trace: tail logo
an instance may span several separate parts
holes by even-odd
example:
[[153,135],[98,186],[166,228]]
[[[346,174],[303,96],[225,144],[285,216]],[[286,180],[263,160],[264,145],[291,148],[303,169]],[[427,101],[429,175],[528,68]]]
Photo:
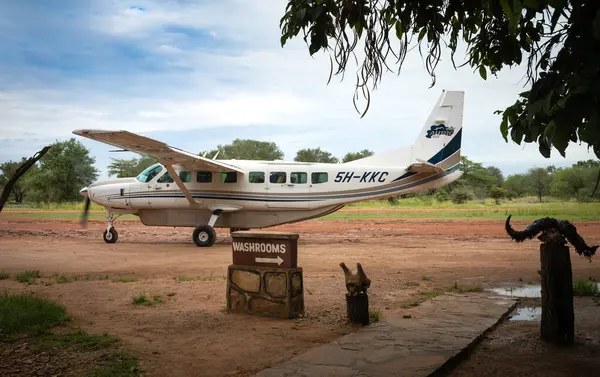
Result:
[[455,130],[453,127],[448,127],[442,122],[438,121],[438,122],[430,127],[426,134],[426,138],[437,138],[442,135],[449,136],[453,135]]

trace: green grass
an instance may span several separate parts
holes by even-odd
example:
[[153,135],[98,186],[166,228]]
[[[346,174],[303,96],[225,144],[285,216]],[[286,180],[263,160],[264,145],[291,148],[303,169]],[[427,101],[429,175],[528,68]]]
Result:
[[10,279],[8,278],[10,278],[10,274],[5,272],[0,272],[0,280]]
[[94,351],[108,348],[118,343],[119,339],[106,333],[100,335],[94,334],[90,334],[81,329],[77,331],[68,333],[50,333],[42,336],[36,346],[36,350],[54,351],[61,349],[73,349],[79,351]]
[[77,280],[77,277],[73,277],[65,275],[61,275],[56,278],[56,282],[59,283],[69,283],[75,281],[73,280]]
[[466,293],[471,292],[482,292],[483,288],[482,287],[477,285],[475,286],[466,287],[462,287],[456,282],[454,282],[449,288],[448,290],[452,292]]
[[[323,217],[323,219],[336,220],[400,219],[505,219],[510,213],[515,220],[531,220],[547,216],[568,219],[572,221],[587,220],[600,220],[600,202],[582,203],[571,201],[559,201],[552,198],[545,198],[543,203],[538,203],[536,198],[521,198],[511,201],[503,201],[498,205],[491,199],[470,201],[464,204],[455,204],[449,201],[445,202],[438,202],[431,197],[403,198],[395,205],[388,204],[387,200],[370,201],[346,205],[345,209],[361,209],[365,211],[355,212],[339,211]],[[83,206],[82,202],[78,203],[50,204],[39,206],[35,209],[28,209],[32,213],[12,213],[23,209],[9,208],[0,215],[4,214],[18,216],[63,219],[78,219]],[[91,211],[99,211],[88,214],[91,219],[104,219],[105,214],[101,207],[96,208],[92,206]],[[406,211],[415,209],[442,210],[428,212]],[[133,215],[124,215],[120,219],[137,218]],[[74,213],[59,213],[68,210]],[[388,211],[378,211],[381,209],[388,209]],[[53,213],[40,211],[57,211]]]
[[136,377],[141,375],[139,370],[137,357],[121,352],[110,352],[102,356],[102,364],[85,377],[112,377],[116,376],[123,377]]
[[6,293],[0,295],[0,337],[7,337],[24,333],[42,333],[47,331],[52,326],[60,324],[69,320],[70,318],[63,305],[28,294],[10,294]]
[[[31,294],[9,294],[5,292],[0,298],[0,341],[13,341],[16,335],[32,335],[34,339],[26,339],[25,347],[29,344],[33,352],[43,351],[53,354],[69,350],[73,352],[101,352],[91,355],[95,358],[87,361],[96,366],[87,376],[107,377],[114,376],[137,377],[141,375],[136,357],[120,351],[116,347],[120,340],[106,333],[100,335],[90,334],[81,329],[72,332],[50,333],[51,327],[65,323],[71,319],[64,306],[52,301],[37,297]],[[62,356],[56,356],[58,360]]]
[[135,296],[132,299],[133,304],[138,305],[147,306],[151,306],[157,304],[164,302],[163,301],[161,297],[156,295],[152,297],[152,299],[143,294]]
[[378,311],[374,310],[370,310],[369,313],[370,322],[373,323],[373,322],[377,322],[379,321],[381,317],[381,313]]
[[193,277],[185,275],[180,275],[176,277],[172,278],[175,280],[179,282],[190,281],[214,281],[218,279],[224,279],[228,278],[224,275],[215,276],[212,271],[209,276],[199,276]]
[[133,277],[121,277],[123,278],[118,278],[113,280],[113,282],[124,282],[122,283],[136,282],[137,280],[137,278]]
[[581,280],[581,279],[573,281],[573,296],[595,296],[600,295],[600,290],[596,282],[588,280]]
[[39,270],[27,270],[25,271],[20,273],[16,275],[16,280],[22,283],[30,283],[33,279],[42,277],[41,276]]

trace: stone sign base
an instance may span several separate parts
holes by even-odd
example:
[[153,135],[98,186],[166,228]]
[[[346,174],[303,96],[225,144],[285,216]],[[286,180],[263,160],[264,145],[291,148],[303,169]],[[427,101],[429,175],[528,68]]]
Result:
[[237,312],[289,319],[294,318],[304,313],[303,279],[302,268],[276,268],[229,265],[227,279],[227,312]]

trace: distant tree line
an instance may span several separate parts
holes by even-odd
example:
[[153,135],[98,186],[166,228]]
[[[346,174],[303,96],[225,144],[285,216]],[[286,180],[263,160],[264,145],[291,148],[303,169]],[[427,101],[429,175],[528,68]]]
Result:
[[[440,189],[406,195],[402,197],[432,196],[439,201],[451,200],[456,203],[463,203],[469,200],[491,198],[498,202],[528,196],[536,196],[540,202],[548,196],[564,199],[574,199],[581,201],[600,200],[600,189],[592,196],[600,168],[600,162],[595,160],[580,161],[568,168],[544,167],[533,167],[523,174],[516,174],[505,177],[496,166],[484,166],[463,156],[461,160],[462,178]],[[95,160],[80,142],[72,138],[65,141],[55,143],[45,156],[22,177],[12,189],[11,200],[20,205],[23,201],[53,203],[83,200],[78,191],[98,179],[98,171],[94,166]],[[207,158],[263,160],[281,160],[285,156],[277,143],[245,139],[235,139],[231,144],[217,145],[216,149],[202,151],[198,154]],[[340,159],[321,147],[297,150],[294,160],[298,162],[332,163],[347,162],[371,156],[373,152],[366,149],[356,152],[348,152]],[[130,159],[113,159],[107,167],[109,176],[118,178],[135,176],[156,162],[155,158],[147,156]],[[4,187],[5,183],[14,173],[22,161],[9,161],[0,164],[0,187]],[[400,197],[390,198],[390,202],[395,202]]]

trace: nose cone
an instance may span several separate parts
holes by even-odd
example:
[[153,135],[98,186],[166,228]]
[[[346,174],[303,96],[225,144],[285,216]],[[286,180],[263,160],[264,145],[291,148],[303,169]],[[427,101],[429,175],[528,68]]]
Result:
[[85,197],[88,197],[88,187],[86,187],[82,188],[79,192],[79,194]]

